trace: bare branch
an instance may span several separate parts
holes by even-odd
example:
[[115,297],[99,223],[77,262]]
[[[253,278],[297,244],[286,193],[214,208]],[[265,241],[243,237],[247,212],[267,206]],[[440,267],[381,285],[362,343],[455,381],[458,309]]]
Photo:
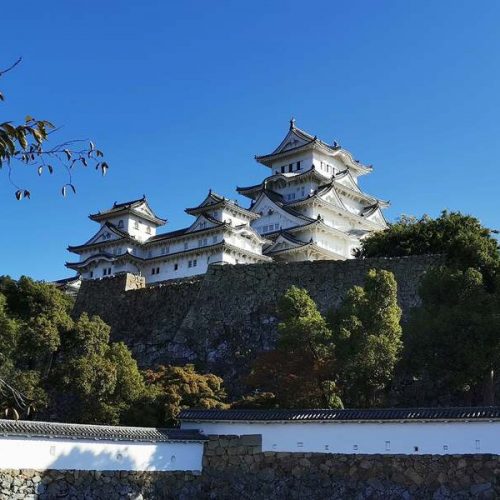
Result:
[[11,66],[4,70],[0,71],[0,77],[4,74],[16,67],[22,61],[22,57],[19,57],[17,61],[12,64]]

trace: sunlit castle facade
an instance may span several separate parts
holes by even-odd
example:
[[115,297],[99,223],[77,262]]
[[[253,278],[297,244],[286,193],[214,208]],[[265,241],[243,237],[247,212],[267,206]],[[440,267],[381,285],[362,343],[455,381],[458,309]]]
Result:
[[372,172],[372,167],[363,165],[354,159],[351,154],[336,143],[330,145],[296,127],[292,118],[288,133],[276,149],[271,154],[256,156],[256,160],[270,170],[270,175],[257,185],[237,188],[238,192],[252,200],[250,211],[261,217],[251,222],[253,229],[273,242],[264,248],[264,253],[276,260],[294,261],[311,260],[341,260],[353,258],[362,238],[372,232],[385,229],[387,224],[381,210],[389,204],[363,192],[358,185],[359,177]]
[[297,128],[291,119],[289,131],[273,153],[256,157],[257,161],[269,169],[270,173],[260,184],[236,188],[240,194],[251,199],[249,210],[241,207],[237,202],[210,192],[198,206],[185,210],[196,219],[191,226],[175,231],[157,234],[157,229],[166,224],[166,220],[159,217],[154,213],[145,197],[125,203],[115,203],[110,209],[88,216],[101,227],[85,244],[67,247],[69,251],[79,255],[79,261],[65,264],[83,279],[98,279],[126,272],[145,276],[146,284],[203,274],[211,264],[246,264],[272,261],[341,260],[353,258],[361,240],[367,235],[388,227],[381,210],[389,204],[362,192],[358,185],[358,178],[372,171],[372,167],[361,164],[335,142],[330,145]]
[[96,279],[126,272],[143,275],[148,283],[191,276],[205,273],[209,264],[222,264],[255,263],[272,260],[263,255],[263,246],[271,243],[256,232],[249,223],[259,216],[240,207],[235,202],[210,192],[199,206],[187,209],[187,213],[195,217],[193,224],[186,228],[167,233],[157,234],[157,228],[165,224],[166,220],[158,217],[151,209],[145,197],[125,203],[115,203],[111,209],[90,215],[90,219],[100,224],[100,228],[92,238],[82,245],[68,247],[68,250],[79,255],[80,261],[67,263],[66,266],[77,271],[83,279]]

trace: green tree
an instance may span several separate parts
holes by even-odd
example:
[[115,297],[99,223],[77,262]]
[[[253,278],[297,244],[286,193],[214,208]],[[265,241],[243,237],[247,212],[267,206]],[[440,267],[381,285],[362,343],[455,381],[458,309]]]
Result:
[[425,216],[419,219],[403,216],[385,231],[374,233],[363,241],[360,257],[390,257],[429,254],[442,254],[446,257],[447,265],[464,271],[469,268],[475,268],[482,272],[490,286],[500,267],[500,255],[497,240],[493,237],[494,231],[483,226],[477,218],[456,212],[443,211],[440,216],[434,219]]
[[0,377],[3,390],[0,390],[0,406],[4,409],[9,408],[25,414],[30,412],[43,410],[49,403],[46,384],[53,360],[61,341],[61,336],[71,328],[72,322],[69,313],[72,303],[52,285],[37,282],[25,277],[15,281],[7,277],[0,277]]
[[405,332],[405,366],[412,375],[414,382],[411,394],[416,404],[459,404],[494,403],[494,380],[500,366],[500,302],[498,293],[490,293],[484,289],[483,275],[476,269],[454,270],[443,267],[427,273],[422,283],[420,291],[423,305],[413,311]]
[[143,425],[162,426],[170,426],[178,423],[177,417],[181,410],[191,408],[219,408],[224,409],[230,407],[226,402],[227,396],[221,378],[213,374],[199,374],[191,363],[183,366],[161,366],[156,370],[147,370],[145,374],[146,390],[144,397],[138,401],[127,416],[129,422]]
[[342,407],[336,384],[334,349],[332,334],[316,305],[306,290],[293,286],[284,294],[278,305],[278,313],[282,321],[278,326],[279,336],[276,350],[261,354],[255,361],[247,381],[250,387],[273,394],[277,405],[284,407]]
[[128,348],[122,343],[109,343],[110,329],[98,316],[90,318],[84,313],[69,333],[61,352],[61,361],[54,372],[53,379],[60,396],[54,395],[60,406],[56,411],[59,418],[73,422],[118,424],[123,422],[124,416],[132,405],[144,392],[144,381]]
[[[46,120],[39,120],[27,115],[23,123],[17,124],[11,121],[0,122],[0,169],[4,168],[8,170],[8,178],[15,189],[15,195],[18,200],[32,195],[30,191],[17,185],[13,179],[13,170],[15,165],[20,164],[30,167],[40,175],[45,172],[52,174],[55,168],[59,168],[65,171],[67,175],[67,181],[62,187],[62,193],[64,197],[69,189],[76,194],[75,186],[72,181],[72,169],[78,165],[85,167],[92,165],[104,175],[109,167],[102,159],[103,153],[95,148],[94,144],[90,141],[69,141],[53,143],[46,147],[56,130],[54,125]],[[0,71],[0,78],[13,69],[22,61],[20,57],[16,62],[9,67]],[[5,96],[0,91],[0,102],[5,101]]]
[[396,364],[400,356],[402,345],[401,337],[402,331],[400,324],[401,312],[397,302],[397,286],[393,273],[383,270],[370,270],[366,277],[364,287],[356,286],[351,289],[340,307],[328,316],[336,348],[338,367],[338,382],[340,386],[343,402],[352,407],[366,407],[381,404],[383,392],[391,382]]

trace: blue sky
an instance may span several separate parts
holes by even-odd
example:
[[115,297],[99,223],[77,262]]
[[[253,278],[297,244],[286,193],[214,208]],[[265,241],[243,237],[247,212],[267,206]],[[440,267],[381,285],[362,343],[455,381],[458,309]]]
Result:
[[235,197],[235,186],[259,182],[268,171],[252,159],[273,149],[286,133],[289,118],[294,115],[298,126],[327,141],[337,140],[363,163],[374,164],[374,173],[361,179],[364,190],[392,203],[386,214],[391,221],[401,214],[437,214],[444,208],[473,214],[489,227],[498,228],[500,68],[500,3],[495,1],[284,1],[188,1],[181,2],[116,0],[76,2],[26,1],[21,6],[11,1],[2,6],[0,67],[5,67],[22,55],[24,63],[0,79],[0,88],[7,98],[0,106],[0,120],[22,120],[27,113],[61,125],[60,139],[91,138],[104,150],[111,168],[105,179],[89,169],[76,171],[74,181],[79,192],[64,199],[59,194],[64,175],[39,176],[20,167],[15,179],[32,190],[32,199],[16,202],[5,171],[0,171],[0,199],[3,227],[0,254],[0,274],[25,275],[48,280],[70,276],[63,263],[72,259],[65,246],[83,243],[98,228],[86,215],[121,201],[146,195],[159,215],[168,218],[170,231],[190,223],[183,209],[197,204],[210,188],[222,194]]

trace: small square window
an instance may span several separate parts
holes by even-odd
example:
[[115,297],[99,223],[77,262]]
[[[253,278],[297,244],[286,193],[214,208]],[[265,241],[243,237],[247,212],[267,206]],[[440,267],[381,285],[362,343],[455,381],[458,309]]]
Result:
[[281,173],[284,173],[285,172],[285,168],[287,167],[283,166],[281,168]]
[[292,172],[293,170],[293,164],[289,164],[288,167],[288,172]]
[[176,264],[178,263],[174,264],[174,271],[177,271],[178,269],[178,264]]
[[134,229],[139,229],[139,223],[138,221],[134,221]]
[[93,278],[93,271],[90,271],[90,278]]
[[188,268],[191,268],[192,266],[192,260],[189,260],[188,263]]
[[146,226],[146,232],[147,234],[151,234],[151,228],[150,226]]
[[196,267],[197,265],[197,259],[194,259],[193,262],[193,267]]
[[187,250],[188,248],[188,242],[185,242],[184,245],[184,250]]
[[301,161],[298,161],[296,165],[296,168],[297,170],[301,170]]

